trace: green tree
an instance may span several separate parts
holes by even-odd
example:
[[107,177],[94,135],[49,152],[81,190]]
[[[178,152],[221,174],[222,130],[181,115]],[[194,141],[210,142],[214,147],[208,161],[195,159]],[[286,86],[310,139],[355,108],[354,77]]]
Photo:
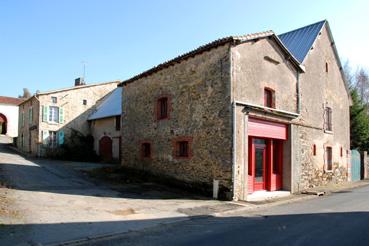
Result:
[[352,88],[351,92],[352,104],[350,111],[350,123],[351,145],[351,149],[368,150],[369,148],[369,117],[367,113],[367,105],[363,103],[356,89]]

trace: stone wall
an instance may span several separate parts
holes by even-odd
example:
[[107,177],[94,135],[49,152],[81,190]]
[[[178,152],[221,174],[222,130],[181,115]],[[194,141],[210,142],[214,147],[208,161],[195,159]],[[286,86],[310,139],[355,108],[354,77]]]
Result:
[[[19,126],[19,132],[24,134],[24,146],[19,145],[22,151],[29,152],[33,155],[43,155],[41,149],[43,140],[42,137],[42,131],[53,131],[57,132],[62,130],[64,133],[64,138],[67,142],[73,128],[86,136],[90,131],[87,121],[88,116],[90,115],[95,108],[95,103],[117,87],[117,82],[109,82],[111,83],[106,83],[91,85],[70,88],[49,93],[41,93],[37,95],[37,99],[34,97],[20,105],[20,118],[23,111],[25,114],[25,120],[24,127]],[[43,122],[42,117],[42,106],[56,106],[63,109],[63,123]],[[33,123],[29,124],[28,114],[28,110],[31,106],[33,109]],[[31,124],[32,128],[31,142],[29,139],[29,133]],[[52,103],[52,97],[56,97],[58,102]],[[83,104],[83,100],[87,101],[86,105]],[[31,143],[31,148],[29,147],[29,143]]]
[[[349,99],[336,58],[333,51],[326,27],[325,26],[305,59],[304,64],[306,72],[300,76],[301,110],[301,115],[295,123],[298,125],[298,131],[299,137],[294,144],[300,145],[301,167],[301,173],[299,177],[295,177],[299,190],[313,187],[325,184],[329,181],[336,182],[347,180],[347,169],[350,158],[349,154],[350,146],[349,126],[350,122],[349,117],[349,107],[350,103]],[[331,107],[333,112],[333,131],[329,132],[324,130],[324,109],[326,106]],[[332,147],[333,153],[333,162],[337,167],[331,172],[326,171],[326,166],[324,153],[327,146]],[[316,156],[313,155],[313,146],[316,145]],[[328,72],[326,69],[326,62],[328,66]]]
[[[196,184],[210,189],[214,179],[220,180],[220,186],[229,191],[232,185],[232,136],[230,90],[230,77],[229,46],[225,45],[210,50],[187,59],[153,74],[139,79],[124,86],[123,90],[122,119],[122,165],[164,176],[179,180],[186,184]],[[192,138],[192,159],[176,159],[173,155],[173,141],[179,137]],[[167,96],[170,100],[169,119],[157,120],[155,110],[158,98],[163,95]],[[140,155],[140,145],[142,141],[150,142],[152,147],[152,155],[150,159],[142,159]]]

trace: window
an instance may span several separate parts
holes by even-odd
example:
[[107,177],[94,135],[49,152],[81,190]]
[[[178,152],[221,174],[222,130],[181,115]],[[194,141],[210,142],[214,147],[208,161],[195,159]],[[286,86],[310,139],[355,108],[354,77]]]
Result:
[[141,154],[142,158],[151,158],[151,144],[147,142],[145,142],[141,144]]
[[56,104],[57,102],[57,97],[52,96],[51,98],[52,102],[52,103]]
[[115,119],[115,127],[118,132],[121,128],[121,116],[116,116]]
[[85,99],[83,99],[83,105],[87,105],[87,100]]
[[317,145],[313,144],[313,156],[316,156],[316,146]]
[[332,147],[326,147],[326,151],[325,155],[326,161],[326,170],[328,171],[332,171],[333,167],[332,169]]
[[274,91],[272,89],[268,88],[264,88],[264,106],[267,107],[271,108],[275,108],[274,93]]
[[340,157],[343,157],[343,149],[341,145],[340,150]]
[[329,69],[328,61],[327,63],[326,61],[325,66],[326,73],[328,73]]
[[325,123],[325,127],[324,127],[326,131],[333,131],[332,124],[332,109],[330,107],[326,107],[325,110],[325,120],[324,118]]
[[48,143],[50,148],[56,148],[57,146],[57,132],[53,131],[49,131],[49,139]]
[[50,106],[49,109],[49,122],[51,122],[58,123],[59,121],[59,108],[55,106]]
[[159,120],[168,118],[168,97],[161,97],[163,98],[159,98],[157,102],[157,119]]
[[180,159],[190,159],[192,156],[192,151],[191,146],[192,142],[192,138],[188,137],[180,137],[182,138],[177,138],[174,142],[174,152],[173,154],[175,158]]

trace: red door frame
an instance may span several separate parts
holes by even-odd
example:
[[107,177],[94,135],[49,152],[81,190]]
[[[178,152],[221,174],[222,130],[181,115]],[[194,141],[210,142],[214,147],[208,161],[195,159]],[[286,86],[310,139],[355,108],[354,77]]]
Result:
[[[283,145],[282,141],[264,138],[255,137],[249,136],[249,153],[248,176],[248,189],[249,193],[260,190],[266,190],[271,191],[280,190],[282,187],[283,149]],[[264,147],[263,170],[263,182],[259,183],[255,181],[255,148],[261,148]],[[257,144],[254,143],[254,139],[264,139],[266,143],[265,145]],[[274,157],[274,148],[278,148],[276,155]],[[278,158],[278,162],[274,162],[274,158]],[[273,168],[273,164],[277,164],[276,169]]]

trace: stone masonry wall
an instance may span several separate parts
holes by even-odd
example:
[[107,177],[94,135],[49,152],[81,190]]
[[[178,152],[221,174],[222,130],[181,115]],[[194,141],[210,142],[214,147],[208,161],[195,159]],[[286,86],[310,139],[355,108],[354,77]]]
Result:
[[[230,90],[230,76],[229,47],[225,45],[200,54],[128,84],[123,87],[122,122],[122,165],[159,175],[176,179],[188,184],[196,184],[210,188],[214,179],[220,180],[220,186],[230,190],[232,183],[232,140]],[[179,137],[185,137],[192,140],[192,159],[176,159],[173,155],[173,141]],[[163,95],[168,97],[170,102],[169,119],[157,120],[155,110],[157,99]],[[151,159],[142,159],[140,153],[140,145],[142,141],[151,142],[152,154]]]
[[[301,117],[294,123],[302,125],[298,127],[299,136],[294,145],[300,145],[301,165],[301,172],[300,177],[295,177],[300,190],[326,184],[328,182],[341,182],[347,180],[347,167],[350,162],[349,149],[350,151],[349,121],[349,99],[331,44],[326,27],[324,27],[306,58],[304,62],[306,72],[300,76],[301,110]],[[325,106],[331,107],[333,114],[333,132],[328,132],[324,130],[324,110]],[[332,147],[334,168],[332,172],[326,170],[325,149],[328,146]],[[313,155],[313,146],[316,145],[316,156]],[[328,66],[328,71],[326,71],[326,62]]]
[[[44,155],[40,151],[40,146],[42,146],[42,131],[55,131],[57,132],[61,130],[64,132],[64,138],[66,142],[71,133],[71,129],[77,130],[85,135],[91,132],[90,131],[87,121],[87,119],[94,109],[96,102],[116,88],[118,82],[112,82],[110,83],[103,83],[99,85],[87,86],[83,86],[65,90],[60,90],[53,93],[41,94],[38,96],[38,100],[34,98],[24,103],[20,107],[20,117],[23,110],[25,113],[25,123],[24,127],[20,126],[20,133],[24,133],[24,142],[27,144],[19,148],[23,151],[29,152],[33,155]],[[43,122],[42,119],[42,106],[56,106],[63,109],[64,123]],[[35,126],[31,137],[31,151],[28,149],[29,137],[27,133],[29,131],[28,108],[32,106],[34,108],[33,125]],[[57,97],[57,103],[52,103],[52,97]],[[87,100],[87,105],[82,104],[84,99]]]

